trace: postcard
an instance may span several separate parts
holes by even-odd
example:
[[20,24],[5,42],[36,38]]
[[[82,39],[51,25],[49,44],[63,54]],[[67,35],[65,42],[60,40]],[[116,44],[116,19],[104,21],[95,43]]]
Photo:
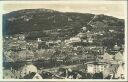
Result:
[[108,1],[104,0],[100,1],[96,0],[90,1],[86,0],[76,1],[78,0],[73,1],[69,0],[69,1],[62,0],[60,1],[1,1],[0,7],[1,15],[0,23],[1,25],[1,41],[0,45],[1,49],[0,64],[0,79],[4,81],[20,81],[24,80],[31,81],[98,81],[127,81],[127,6],[126,1]]

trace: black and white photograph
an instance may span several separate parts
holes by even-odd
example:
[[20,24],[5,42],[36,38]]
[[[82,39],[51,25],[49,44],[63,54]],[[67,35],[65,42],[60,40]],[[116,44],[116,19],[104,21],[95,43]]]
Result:
[[126,35],[126,29],[127,31],[126,24],[126,5],[124,1],[118,1],[113,3],[109,2],[95,1],[52,1],[47,1],[19,2],[21,1],[15,3],[14,1],[3,4],[2,25],[2,40],[3,44],[2,59],[2,72],[3,70],[2,78],[5,79],[43,79],[67,79],[77,80],[81,79],[86,80],[97,80],[95,79],[104,80],[127,80],[127,62]]

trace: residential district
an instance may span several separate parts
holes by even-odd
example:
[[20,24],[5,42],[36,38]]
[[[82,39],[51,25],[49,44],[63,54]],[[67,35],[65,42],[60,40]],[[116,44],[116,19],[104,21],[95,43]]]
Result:
[[[61,39],[53,40],[49,40],[49,37],[37,38],[35,39],[37,40],[26,40],[26,38],[27,34],[17,34],[10,36],[8,35],[3,37],[3,51],[4,49],[3,56],[3,78],[6,79],[124,79],[125,77],[125,61],[124,46],[123,44],[119,46],[118,43],[114,43],[116,44],[110,49],[104,46],[100,45],[95,45],[95,36],[103,36],[104,32],[95,33],[88,30],[87,32],[81,32],[74,36],[64,40],[60,38]],[[86,27],[82,27],[82,31],[86,31]],[[114,30],[109,30],[109,32],[114,32]],[[49,30],[45,30],[45,32],[49,32]],[[51,31],[50,31],[50,33],[56,33]],[[56,30],[60,30],[62,29],[58,29]]]

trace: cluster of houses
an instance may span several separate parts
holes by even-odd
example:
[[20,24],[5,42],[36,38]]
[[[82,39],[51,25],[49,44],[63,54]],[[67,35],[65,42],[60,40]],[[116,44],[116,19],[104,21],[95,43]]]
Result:
[[103,73],[104,78],[108,78],[106,77],[111,76],[111,79],[114,78],[124,79],[125,71],[124,65],[125,65],[123,58],[124,60],[124,54],[119,51],[119,53],[118,51],[115,55],[111,55],[108,53],[104,53],[103,58],[103,60],[99,62],[95,63],[89,63],[91,62],[87,63],[87,69],[88,73],[92,73],[92,74],[100,72],[104,72]]
[[[78,65],[79,66],[75,65],[75,68],[79,68],[77,69],[75,69],[75,71],[79,71],[83,69],[85,71],[81,71],[86,75],[87,74],[93,75],[92,76],[99,73],[99,74],[102,73],[102,77],[99,79],[124,79],[125,77],[125,64],[123,60],[124,55],[125,54],[120,51],[118,52],[114,55],[110,55],[110,54],[106,52],[102,55],[103,59],[100,61],[96,61],[86,62],[82,64],[82,68]],[[7,69],[6,69],[2,72],[4,72],[3,77],[5,79],[46,79],[50,77],[53,79],[54,77],[55,79],[59,78],[63,79],[65,78],[69,79],[73,79],[73,75],[70,76],[68,75],[71,70],[73,74],[76,73],[78,75],[77,79],[84,77],[83,75],[82,77],[82,75],[75,72],[74,73],[74,68],[73,69],[71,64],[71,67],[69,67],[65,68],[67,66],[64,66],[65,71],[66,72],[59,71],[59,68],[62,68],[62,66],[60,66],[56,68],[51,71],[51,68],[50,70],[44,69],[40,69],[36,66],[30,61],[29,62],[17,70],[11,69],[13,68]],[[65,74],[62,78],[60,74],[62,74],[63,75],[62,73],[66,73]],[[56,73],[56,71],[62,72],[60,73]],[[92,79],[96,79],[94,78],[92,77]],[[68,69],[67,71],[65,70]],[[46,72],[46,76],[45,74]]]
[[[89,43],[93,43],[93,39],[94,41],[93,37],[94,33],[91,33],[89,30],[85,33],[84,31],[83,33],[83,29],[85,32],[86,29],[86,27],[83,27],[82,30],[82,32],[78,33],[76,36],[69,38],[71,39],[65,40],[65,43],[68,43],[66,44],[71,43],[80,42]],[[83,39],[83,37],[84,37],[84,38]]]
[[[75,51],[71,53],[73,53],[73,56],[70,56],[70,61],[67,63],[74,62],[75,60],[75,64],[82,64],[83,66],[84,67],[77,69],[74,73],[74,69],[70,68],[64,68],[65,71],[60,73],[56,73],[55,71],[59,71],[59,69],[55,69],[54,72],[49,71],[45,71],[45,72],[41,69],[33,64],[32,63],[26,64],[22,67],[17,70],[11,69],[13,68],[8,69],[4,69],[3,74],[3,78],[6,79],[30,79],[43,79],[51,77],[52,78],[60,78],[65,79],[63,78],[72,79],[75,77],[77,79],[78,79],[86,77],[86,74],[94,75],[97,74],[102,74],[102,77],[98,77],[101,79],[124,79],[125,77],[125,71],[124,67],[125,63],[124,58],[125,57],[124,50],[121,50],[120,46],[119,46],[116,44],[115,43],[114,50],[110,50],[114,52],[114,53],[108,52],[110,51],[105,51],[105,49],[101,46],[93,46],[95,45],[88,46],[84,46],[84,47],[80,45],[74,46],[72,46],[74,42],[75,43],[87,43],[92,44],[94,41],[94,36],[98,35],[102,36],[104,32],[95,33],[91,33],[86,27],[83,27],[82,30],[83,31],[79,33],[75,36],[65,40],[64,41],[60,40],[53,41],[51,40],[47,41],[43,41],[41,38],[37,38],[37,40],[30,41],[26,41],[25,39],[25,35],[23,34],[19,34],[12,36],[6,36],[3,41],[4,43],[4,47],[8,47],[9,48],[4,48],[4,53],[6,57],[4,58],[11,60],[13,63],[14,61],[10,59],[11,54],[15,54],[10,52],[12,51],[15,52],[20,52],[18,56],[21,56],[20,59],[25,59],[23,56],[27,57],[27,54],[31,54],[28,56],[31,56],[30,59],[35,58],[37,54],[40,58],[43,58],[41,54],[46,55],[48,56],[44,59],[49,61],[50,55],[47,55],[47,53],[42,53],[49,50],[51,50],[52,53],[55,50],[52,48],[59,46],[63,43],[67,46],[71,46],[73,49]],[[59,62],[65,62],[63,56],[60,57],[58,56],[56,61]],[[85,76],[82,75],[77,72],[83,69],[82,74],[83,72]],[[34,54],[34,50],[36,52],[37,49],[38,53],[37,52],[35,56]],[[46,33],[52,32],[50,31],[46,31]],[[110,30],[111,33],[114,30]],[[79,52],[83,55],[81,55],[77,52]],[[76,65],[76,68],[80,67]],[[85,51],[83,54],[82,52],[85,50]],[[64,49],[64,45],[63,48],[61,49]],[[84,49],[84,50],[81,49],[85,48]],[[57,67],[60,68],[62,67]],[[62,74],[62,78],[61,76]]]
[[51,46],[57,46],[57,44],[61,43],[61,40],[51,41],[42,41],[41,38],[37,38],[37,40],[32,40],[26,41],[25,39],[25,35],[23,34],[17,34],[13,36],[6,36],[3,41],[6,48],[7,45],[9,47],[6,49],[17,49],[24,50],[29,49],[27,50],[40,49],[46,49],[50,47]]

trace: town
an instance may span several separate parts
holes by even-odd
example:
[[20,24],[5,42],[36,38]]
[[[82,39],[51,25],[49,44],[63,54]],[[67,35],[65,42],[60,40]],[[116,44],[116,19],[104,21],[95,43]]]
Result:
[[[32,78],[43,78],[41,79],[61,78],[78,79],[76,78],[85,79],[91,78],[98,79],[103,79],[110,78],[108,79],[117,78],[124,78],[124,64],[125,64],[123,60],[124,54],[124,45],[120,46],[117,44],[114,45],[112,50],[111,51],[106,48],[102,46],[99,46],[93,45],[94,38],[91,37],[96,36],[96,34],[89,31],[85,32],[87,33],[81,33],[87,29],[83,26],[82,31],[82,32],[71,38],[63,41],[62,40],[50,41],[42,41],[41,38],[37,38],[37,40],[31,41],[26,41],[25,39],[25,35],[23,34],[17,34],[13,36],[7,36],[4,38],[5,44],[4,42],[5,47],[9,47],[4,49],[5,58],[4,60],[6,64],[8,69],[4,68],[5,74],[6,74],[4,78],[18,78],[31,79],[29,78],[32,74]],[[102,33],[97,33],[97,35],[102,35]],[[91,44],[90,46],[86,46],[86,44]],[[59,76],[57,72],[61,72]],[[83,38],[81,37],[86,37],[87,38]]]
[[[82,14],[78,13],[63,13],[57,12],[50,10],[45,10],[24,10],[19,11],[18,15],[19,17],[11,17],[7,19],[11,27],[12,34],[4,34],[3,37],[3,78],[6,79],[125,79],[125,68],[126,62],[125,62],[124,29],[124,21],[116,18],[103,15]],[[26,14],[25,12],[29,12],[28,17]],[[57,18],[59,16],[64,20]],[[21,28],[19,29],[14,29],[12,28]],[[50,24],[52,20],[53,24]],[[38,15],[35,15],[35,11],[36,13]],[[44,29],[47,27],[48,29]]]

